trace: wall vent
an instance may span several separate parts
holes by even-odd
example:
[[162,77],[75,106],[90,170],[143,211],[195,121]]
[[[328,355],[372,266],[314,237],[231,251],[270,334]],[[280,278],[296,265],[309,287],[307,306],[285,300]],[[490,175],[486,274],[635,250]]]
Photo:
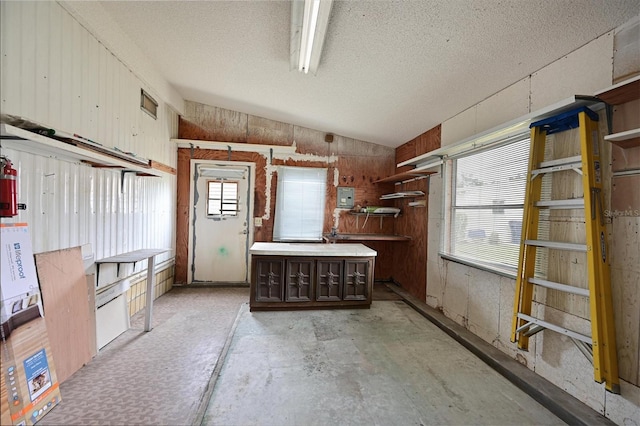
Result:
[[158,103],[143,89],[141,89],[140,104],[141,109],[155,119],[157,119],[157,113]]

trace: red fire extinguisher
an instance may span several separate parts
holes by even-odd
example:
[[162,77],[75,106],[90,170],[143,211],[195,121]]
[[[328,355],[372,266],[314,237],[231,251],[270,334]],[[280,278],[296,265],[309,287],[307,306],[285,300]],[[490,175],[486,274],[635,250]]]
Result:
[[1,156],[0,160],[2,168],[2,173],[0,176],[0,217],[12,217],[18,215],[17,190],[17,171],[12,168],[12,162],[7,157]]

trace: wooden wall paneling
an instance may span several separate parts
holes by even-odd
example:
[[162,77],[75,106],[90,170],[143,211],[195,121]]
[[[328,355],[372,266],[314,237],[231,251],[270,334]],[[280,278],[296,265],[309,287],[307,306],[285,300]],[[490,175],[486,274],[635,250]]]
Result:
[[611,274],[612,292],[620,377],[636,385],[640,385],[640,285],[640,267],[637,262],[640,257],[640,216],[614,216],[612,227],[612,239],[614,243],[611,248]]
[[[628,130],[640,128],[640,99],[638,99],[619,105],[613,106],[612,129],[612,133],[616,133],[623,132]],[[638,149],[638,138],[628,140],[619,142],[607,142],[628,149],[633,148]],[[640,166],[640,164],[636,163],[636,168]]]
[[377,252],[377,256],[375,262],[374,279],[380,281],[389,281],[392,279],[393,271],[393,262],[394,252],[397,243],[393,242],[375,241],[364,241],[363,244]]
[[260,117],[249,115],[248,118],[248,124],[247,143],[275,145],[289,146],[292,144],[294,135],[294,125],[271,120]]
[[[403,144],[396,148],[395,163],[398,164],[405,161],[417,156],[416,152],[416,144],[419,137],[411,140]],[[413,166],[405,166],[398,168],[396,168],[394,173],[401,173],[413,169]]]
[[611,145],[612,152],[612,172],[633,170],[636,169],[640,169],[640,146],[626,149],[614,144]]
[[396,162],[399,163],[410,159],[416,157],[416,147],[417,141],[420,137],[417,137],[403,144],[396,148]]
[[179,138],[184,139],[192,139],[231,142],[247,142],[247,136],[248,115],[243,113],[193,102],[185,101],[185,113],[180,122]]
[[640,174],[635,175],[621,176],[617,176],[613,178],[611,197],[611,216],[633,216],[638,217],[640,214]]
[[[402,209],[402,215],[395,220],[395,234],[410,236],[411,240],[407,242],[395,242],[393,256],[393,277],[394,281],[413,295],[424,302],[426,298],[427,230],[428,206],[422,207],[411,207],[407,204],[414,199],[397,199],[394,204]],[[429,178],[424,178],[401,184],[401,190],[405,191],[419,190],[428,195],[428,189]],[[415,199],[428,200],[427,195]]]
[[90,360],[95,349],[91,347],[94,340],[95,330],[92,326],[87,291],[87,284],[80,246],[68,249],[42,253],[35,255],[36,266],[43,300],[44,314],[53,355],[56,365],[59,382],[63,382]]
[[432,151],[441,147],[441,125],[437,125],[437,126],[425,132],[417,139],[416,150],[416,156]]
[[190,197],[189,193],[190,189],[191,175],[190,167],[191,149],[178,149],[177,174],[177,180],[176,187],[177,191],[176,212],[176,242],[175,265],[175,283],[186,283],[188,274],[188,248],[189,244],[188,240],[189,232],[189,207]]
[[316,130],[293,125],[293,133],[292,142],[295,142],[296,146],[296,152],[303,154],[309,154],[327,157],[335,155],[344,138],[335,137],[333,143],[328,143],[324,140],[326,133]]

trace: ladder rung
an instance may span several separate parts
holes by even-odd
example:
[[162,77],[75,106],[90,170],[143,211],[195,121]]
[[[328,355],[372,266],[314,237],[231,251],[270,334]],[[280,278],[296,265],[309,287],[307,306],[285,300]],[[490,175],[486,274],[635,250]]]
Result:
[[582,244],[561,242],[550,241],[538,240],[525,240],[525,245],[541,247],[553,249],[586,252],[587,248],[586,244]]
[[588,336],[581,334],[547,322],[530,316],[522,313],[518,313],[517,317],[528,322],[515,331],[520,332],[534,326],[539,326],[565,335],[569,337],[592,345],[592,338]]
[[554,200],[544,201],[539,201],[535,204],[537,207],[553,209],[575,209],[584,208],[584,198],[577,198],[575,199]]
[[557,290],[582,296],[589,297],[589,290],[582,288],[559,283],[553,282],[533,277],[528,279],[529,282],[536,285]]
[[574,165],[574,163],[581,165],[582,159],[583,158],[579,155],[576,156],[568,157],[551,160],[545,161],[539,163],[539,168],[544,168],[556,166],[569,165]]
[[532,176],[543,173],[547,173],[565,170],[576,169],[581,168],[582,162],[581,156],[575,156],[553,160],[546,161],[539,164],[539,168],[531,171]]

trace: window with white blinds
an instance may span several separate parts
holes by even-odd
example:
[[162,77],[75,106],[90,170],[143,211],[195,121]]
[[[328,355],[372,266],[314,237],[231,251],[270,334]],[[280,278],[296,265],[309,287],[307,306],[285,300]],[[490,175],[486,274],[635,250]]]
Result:
[[449,233],[445,253],[452,257],[491,269],[511,273],[517,269],[522,223],[524,198],[527,175],[529,148],[529,135],[524,135],[515,142],[454,159],[449,163],[452,167],[452,187],[448,223]]
[[322,241],[327,175],[327,168],[279,167],[278,171],[275,218],[273,237],[273,241]]

